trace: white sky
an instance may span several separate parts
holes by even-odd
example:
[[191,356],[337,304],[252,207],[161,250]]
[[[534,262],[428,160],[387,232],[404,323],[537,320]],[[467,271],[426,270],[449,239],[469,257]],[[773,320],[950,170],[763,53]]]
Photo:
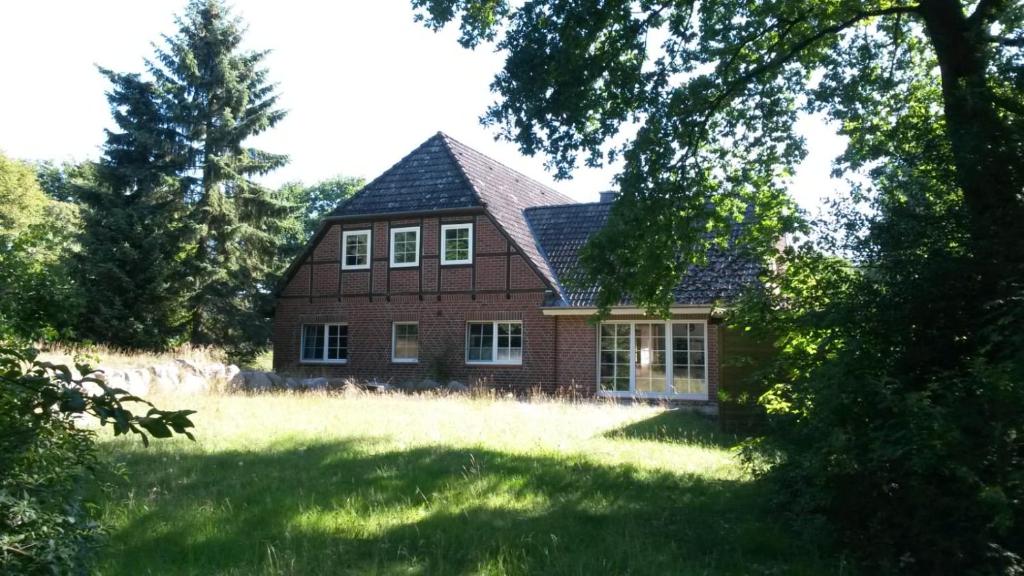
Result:
[[[409,0],[320,1],[312,0],[235,0],[235,11],[249,23],[249,47],[274,50],[265,62],[290,114],[278,126],[253,142],[266,150],[290,155],[291,164],[264,179],[270,186],[294,179],[310,183],[338,174],[374,178],[438,130],[582,201],[596,201],[598,191],[610,188],[615,168],[578,170],[571,181],[554,182],[544,170],[542,157],[522,157],[514,144],[494,141],[494,132],[481,126],[477,120],[494,98],[488,87],[503,58],[486,48],[470,51],[458,46],[454,28],[435,34],[414,21]],[[108,87],[94,65],[124,72],[143,71],[143,59],[152,55],[151,43],[174,31],[173,15],[182,11],[186,0],[115,0],[89,1],[28,0],[6,4],[0,26],[0,76],[6,83],[0,90],[0,150],[12,157],[29,160],[80,160],[99,157],[104,131],[113,126],[104,94]],[[798,127],[808,141],[809,156],[796,174],[792,192],[803,206],[814,211],[822,197],[838,185],[829,176],[831,160],[842,151],[844,142],[818,118],[803,118]]]

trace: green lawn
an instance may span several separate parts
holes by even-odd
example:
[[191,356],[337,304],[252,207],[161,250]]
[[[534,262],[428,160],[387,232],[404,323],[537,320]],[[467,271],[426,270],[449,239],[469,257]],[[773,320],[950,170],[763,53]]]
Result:
[[264,395],[158,398],[159,406],[197,408],[198,442],[162,441],[145,450],[137,443],[105,439],[104,457],[126,466],[130,476],[103,501],[102,516],[111,538],[99,555],[97,574],[138,574],[581,574],[834,574],[844,572],[841,560],[820,553],[817,545],[788,532],[766,508],[760,488],[744,477],[730,450],[732,440],[716,434],[712,423],[696,416],[652,407],[407,397],[343,397],[319,395]]

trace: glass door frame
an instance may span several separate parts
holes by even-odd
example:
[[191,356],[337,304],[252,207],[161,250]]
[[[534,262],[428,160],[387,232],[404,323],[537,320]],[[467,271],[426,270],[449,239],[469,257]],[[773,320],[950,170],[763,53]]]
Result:
[[[600,322],[596,329],[596,375],[597,395],[603,397],[674,399],[708,401],[710,389],[709,383],[711,370],[709,365],[710,347],[710,338],[707,319],[681,320],[682,319],[663,321],[638,319],[640,320],[609,320]],[[704,353],[704,386],[705,390],[704,394],[684,393],[668,393],[670,385],[673,381],[674,351],[673,325],[687,325],[690,324],[703,324]],[[636,392],[636,324],[662,324],[664,328],[665,350],[665,392]],[[630,344],[629,357],[629,391],[602,390],[601,375],[601,327],[607,324],[626,324],[630,326],[629,340]]]

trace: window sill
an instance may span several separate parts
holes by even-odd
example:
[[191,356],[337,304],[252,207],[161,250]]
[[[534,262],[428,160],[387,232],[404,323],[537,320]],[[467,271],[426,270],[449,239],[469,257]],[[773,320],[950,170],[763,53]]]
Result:
[[299,364],[310,365],[344,365],[349,362],[346,360],[300,360]]
[[367,270],[371,269],[369,265],[355,266],[350,266],[342,265],[342,270],[349,271],[354,271]]
[[707,402],[709,398],[708,394],[661,393],[643,392],[615,391],[598,390],[596,395],[600,397],[621,398],[657,399],[672,400],[683,400]]
[[390,263],[390,268],[415,268],[419,266],[418,262],[414,263],[406,263],[404,264]]
[[418,359],[393,359],[392,358],[391,363],[396,364],[418,364]]
[[446,261],[442,259],[441,263],[440,261],[441,266],[468,266],[473,264],[472,260],[452,261]]
[[466,361],[464,365],[471,366],[486,366],[509,367],[518,367],[522,366],[522,362],[509,362],[487,361]]

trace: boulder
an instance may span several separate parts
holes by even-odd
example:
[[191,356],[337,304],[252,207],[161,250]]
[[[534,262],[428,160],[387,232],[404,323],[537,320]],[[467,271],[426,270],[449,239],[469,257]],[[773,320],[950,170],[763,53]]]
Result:
[[263,372],[270,381],[273,388],[279,388],[283,387],[284,383],[284,378],[277,374],[273,372]]
[[124,380],[124,384],[123,388],[133,395],[140,396],[146,396],[150,391],[152,376],[148,369],[136,368],[138,369],[130,369],[123,371]]
[[322,390],[327,388],[329,384],[328,379],[323,377],[304,379],[301,382],[301,388],[309,390]]
[[205,376],[202,367],[192,361],[185,359],[175,359],[174,362],[178,368],[181,375],[191,374],[197,376]]
[[239,367],[233,364],[226,366],[224,376],[224,382],[230,382],[240,371]]
[[221,363],[209,363],[211,364],[206,364],[199,367],[203,376],[211,382],[226,381],[226,366]]
[[249,391],[257,391],[268,390],[273,387],[273,382],[265,372],[251,371],[240,371],[229,383],[232,388]]
[[436,381],[428,378],[421,381],[417,387],[418,389],[423,390],[433,390],[439,388],[440,384]]
[[190,374],[186,374],[179,380],[178,391],[180,393],[191,394],[201,394],[209,391],[210,385],[208,380],[200,375]]
[[152,376],[151,383],[156,389],[164,391],[173,391],[177,389],[179,383],[180,373],[177,365],[172,363],[151,366],[149,370]]
[[453,392],[463,393],[469,391],[469,387],[466,385],[458,381],[452,380],[447,383],[446,388],[448,391]]

